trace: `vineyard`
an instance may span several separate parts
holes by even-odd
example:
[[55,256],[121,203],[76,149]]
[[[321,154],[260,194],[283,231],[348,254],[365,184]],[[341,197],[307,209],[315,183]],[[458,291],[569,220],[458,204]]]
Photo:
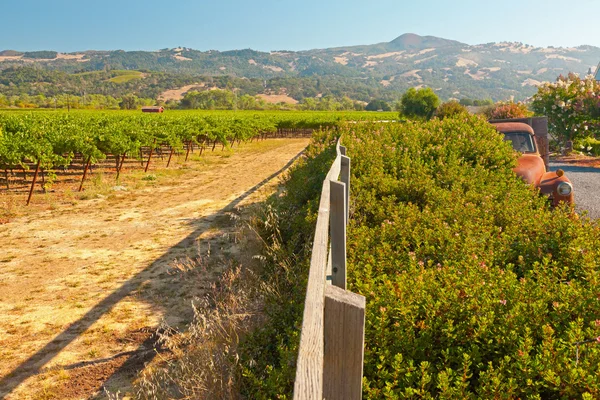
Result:
[[30,112],[6,111],[0,113],[0,170],[4,172],[0,180],[0,185],[8,190],[21,189],[29,185],[30,199],[39,175],[42,180],[40,189],[45,190],[48,178],[53,182],[58,174],[81,174],[80,191],[89,168],[100,163],[111,165],[118,177],[126,160],[135,161],[147,171],[153,157],[167,158],[167,168],[174,154],[185,154],[186,162],[191,152],[208,150],[214,151],[217,146],[225,147],[260,138],[306,134],[315,129],[334,127],[345,121],[358,121],[378,119],[393,119],[394,113],[369,113],[353,112],[341,113],[275,112],[174,112],[164,115],[152,115],[128,112],[99,113],[95,112]]
[[[298,158],[308,142],[309,138],[287,138],[255,141],[228,149],[191,155],[188,163],[177,164],[174,156],[169,170],[153,159],[151,174],[145,174],[139,162],[134,162],[138,171],[123,171],[118,186],[127,190],[114,190],[113,176],[94,171],[81,196],[70,193],[59,184],[55,192],[36,196],[27,210],[23,205],[4,223],[0,222],[0,330],[0,399],[53,398],[59,399],[88,398],[105,386],[113,392],[127,392],[136,372],[154,355],[152,336],[163,320],[176,329],[184,329],[193,319],[192,301],[203,298],[215,282],[222,281],[222,271],[237,260],[249,235],[239,235],[235,221],[229,216],[250,208],[276,188],[281,170]],[[0,211],[13,198],[24,205],[23,195],[0,193]],[[202,267],[192,268],[197,260],[202,260]],[[98,183],[98,176],[108,184]],[[77,189],[79,181],[72,183]]]

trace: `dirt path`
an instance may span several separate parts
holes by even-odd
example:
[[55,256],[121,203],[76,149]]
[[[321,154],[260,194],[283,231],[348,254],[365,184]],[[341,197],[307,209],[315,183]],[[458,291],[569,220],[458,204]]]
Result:
[[[136,368],[130,365],[132,354],[152,339],[152,333],[163,320],[174,326],[182,326],[190,320],[191,300],[220,275],[218,270],[207,270],[183,277],[186,258],[195,258],[200,253],[219,250],[225,258],[237,250],[219,230],[219,219],[231,208],[265,196],[254,193],[304,149],[308,139],[274,139],[242,145],[232,152],[211,153],[170,173],[127,183],[128,191],[110,191],[96,199],[81,201],[17,219],[0,227],[0,394],[0,398],[85,398],[99,389],[110,376],[114,386],[127,385]],[[114,371],[128,369],[129,374],[114,378]]]

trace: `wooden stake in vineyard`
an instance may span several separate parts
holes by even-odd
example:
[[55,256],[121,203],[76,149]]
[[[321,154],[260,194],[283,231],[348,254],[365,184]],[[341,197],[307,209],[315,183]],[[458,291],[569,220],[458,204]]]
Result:
[[44,170],[45,169],[41,168],[41,177],[42,183],[41,181],[41,186],[43,193],[46,193],[45,183],[45,179]]
[[78,191],[81,192],[83,187],[83,184],[86,178],[87,172],[89,168],[91,161],[91,155],[90,155],[85,166],[83,175],[81,183]]
[[175,149],[171,146],[170,154],[168,160],[167,165],[166,167],[168,168],[170,164],[174,150]]
[[151,158],[153,154],[154,148],[156,144],[156,139],[154,139],[153,146],[151,147],[150,152],[146,166],[144,172],[147,172],[149,167]]
[[120,163],[117,169],[117,172],[116,179],[119,179],[120,173],[123,166],[125,160],[126,154],[124,153],[121,157]]
[[188,141],[187,144],[187,150],[185,160],[186,163],[188,160],[189,155],[190,151],[191,141]]
[[38,161],[32,183],[29,194],[28,199],[26,205],[28,206],[30,203],[32,196],[33,192],[40,166],[41,161],[39,159]]

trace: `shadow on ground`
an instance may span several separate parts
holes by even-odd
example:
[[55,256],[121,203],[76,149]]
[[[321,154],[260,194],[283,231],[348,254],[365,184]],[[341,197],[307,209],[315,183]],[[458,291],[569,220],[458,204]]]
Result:
[[582,166],[572,165],[565,163],[553,163],[553,169],[558,169],[559,168],[563,170],[567,173],[600,173],[600,168],[588,167]]
[[[304,152],[298,154],[283,167],[238,197],[216,213],[194,220],[189,222],[195,227],[193,232],[174,246],[144,269],[131,278],[120,287],[98,303],[82,317],[73,323],[43,347],[8,374],[0,379],[0,397],[4,398],[30,377],[42,373],[45,365],[122,300],[135,293],[148,278],[148,273],[156,267],[174,261],[180,253],[181,249],[194,245],[195,239],[211,226],[216,217],[224,213],[232,211],[245,199],[260,189],[291,166]],[[152,360],[157,353],[154,348],[156,343],[156,334],[149,332],[146,337],[136,350],[119,354],[105,359],[77,363],[63,368],[70,369],[92,366],[118,359],[122,359],[117,368],[96,385],[95,390],[88,391],[87,396],[101,389],[104,383],[113,376],[124,373],[135,374],[147,362]],[[164,303],[150,297],[146,297],[142,295],[142,299],[151,303],[153,307],[164,311]]]

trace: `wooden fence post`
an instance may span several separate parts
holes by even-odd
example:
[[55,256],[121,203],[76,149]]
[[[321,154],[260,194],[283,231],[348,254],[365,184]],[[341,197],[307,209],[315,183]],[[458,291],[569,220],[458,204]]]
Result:
[[38,160],[33,178],[32,184],[30,190],[26,205],[28,206],[30,203],[32,196],[37,177],[40,167],[41,162],[42,161]]
[[336,181],[330,181],[330,225],[332,268],[332,284],[342,289],[346,289],[346,192],[344,183]]
[[349,219],[349,201],[350,185],[350,181],[351,163],[350,158],[346,156],[341,156],[341,180],[345,185],[345,207],[346,205],[345,214],[345,221],[347,226]]
[[324,350],[323,373],[323,398],[329,400],[358,400],[362,398],[362,385],[364,354],[365,309],[366,303],[365,297],[330,285],[326,285],[325,292],[324,319]]

